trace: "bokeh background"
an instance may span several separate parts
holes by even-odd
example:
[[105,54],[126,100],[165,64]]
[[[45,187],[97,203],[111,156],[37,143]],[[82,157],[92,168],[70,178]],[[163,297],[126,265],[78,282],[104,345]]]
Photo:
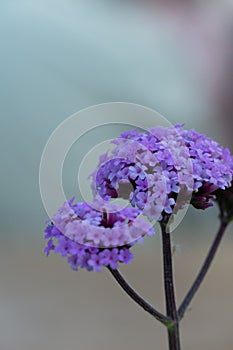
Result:
[[[126,349],[167,349],[165,330],[131,302],[115,284],[105,270],[100,274],[70,271],[64,260],[56,256],[45,258],[43,236],[44,222],[48,218],[41,201],[38,182],[38,172],[40,159],[45,143],[56,126],[72,114],[83,108],[96,104],[115,101],[131,102],[147,106],[158,111],[172,123],[185,123],[187,128],[195,127],[199,131],[207,134],[232,150],[233,104],[233,0],[216,1],[174,0],[135,1],[93,0],[88,1],[58,0],[0,0],[0,26],[1,60],[0,68],[1,156],[0,309],[0,348],[4,350],[79,349],[83,350]],[[232,225],[230,227],[210,272],[181,325],[183,349],[231,350],[233,342],[233,290]],[[173,235],[174,242],[178,247],[175,258],[177,297],[180,302],[204,257],[218,224],[216,207],[204,213],[189,210],[185,219]],[[162,292],[160,240],[158,236],[135,249],[136,258],[132,264],[122,269],[132,284],[162,311],[164,307]],[[67,161],[64,178],[64,187],[67,194],[77,194],[77,170],[84,150],[88,151],[92,140],[104,140],[119,131],[115,128],[111,130],[97,130],[95,135],[86,135],[75,149],[76,162]]]

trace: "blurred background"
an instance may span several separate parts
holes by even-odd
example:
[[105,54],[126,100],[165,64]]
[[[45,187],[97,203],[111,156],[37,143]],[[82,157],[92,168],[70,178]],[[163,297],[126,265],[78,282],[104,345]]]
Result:
[[[172,123],[184,123],[188,129],[194,127],[200,132],[205,133],[233,151],[232,131],[233,99],[233,0],[214,1],[176,0],[126,1],[102,0],[98,1],[48,0],[33,1],[2,0],[0,4],[0,25],[1,59],[0,70],[1,148],[1,178],[0,331],[0,348],[4,350],[65,349],[98,350],[123,348],[138,350],[144,347],[159,349],[167,349],[165,330],[141,311],[116,286],[106,271],[101,273],[73,272],[62,258],[53,255],[47,260],[43,253],[43,232],[47,216],[41,201],[38,182],[38,170],[41,155],[46,142],[53,130],[67,117],[81,109],[99,103],[118,101],[140,104],[156,110]],[[233,280],[229,280],[233,269],[232,248],[232,226],[230,226],[214,264],[181,327],[184,349],[231,350],[233,341],[233,304],[232,300]],[[202,261],[217,227],[217,211],[215,207],[202,214],[190,209],[184,221],[174,233],[174,243],[179,245],[175,258],[178,301],[182,299]],[[163,305],[161,269],[160,241],[159,236],[135,249],[136,258],[130,266],[122,269],[133,285],[162,311]],[[81,156],[76,145],[76,164],[67,161],[64,187],[67,193],[76,193],[76,175]],[[103,141],[111,135],[118,134],[119,130],[115,126],[113,130],[97,130],[95,135],[86,135],[81,144],[82,152],[89,149],[91,140],[101,137]]]

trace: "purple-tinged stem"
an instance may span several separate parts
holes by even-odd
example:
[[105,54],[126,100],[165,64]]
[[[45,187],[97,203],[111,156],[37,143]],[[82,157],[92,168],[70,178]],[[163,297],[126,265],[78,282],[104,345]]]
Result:
[[129,284],[121,274],[118,270],[108,267],[108,269],[112,275],[118,283],[127,294],[132,299],[141,307],[147,312],[153,316],[156,319],[166,326],[171,323],[171,318],[167,317],[158,311],[140,296]]
[[202,266],[196,278],[191,287],[180,306],[178,310],[178,316],[180,321],[183,318],[184,314],[193,298],[200,286],[207,273],[215,255],[218,248],[225,232],[228,224],[227,220],[224,219],[223,215],[221,215],[221,223],[212,245]]
[[172,257],[171,240],[170,233],[168,230],[168,225],[165,223],[161,223],[162,238],[163,254],[163,260],[164,282],[165,297],[166,303],[167,317],[171,318],[172,322],[168,328],[167,326],[169,346],[169,350],[181,350],[180,344],[179,327],[179,322],[176,305],[175,295],[175,291],[173,277],[173,264]]

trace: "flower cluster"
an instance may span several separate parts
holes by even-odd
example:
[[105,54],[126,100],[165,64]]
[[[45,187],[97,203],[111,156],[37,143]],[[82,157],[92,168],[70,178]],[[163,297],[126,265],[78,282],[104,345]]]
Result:
[[[102,266],[109,266],[115,270],[119,263],[129,263],[133,257],[130,250],[135,243],[141,241],[145,235],[150,236],[154,233],[152,221],[161,221],[165,218],[175,213],[186,204],[191,203],[196,209],[205,209],[212,206],[218,192],[223,191],[231,186],[233,174],[233,158],[229,150],[220,146],[211,139],[192,130],[184,130],[181,125],[167,128],[159,127],[153,128],[146,132],[134,130],[121,134],[119,138],[113,140],[114,148],[109,152],[101,156],[96,170],[91,174],[94,199],[92,205],[83,202],[74,204],[72,200],[64,204],[47,227],[45,237],[48,241],[45,251],[47,255],[51,250],[67,257],[68,261],[73,269],[80,267],[89,270],[100,271]],[[128,206],[124,208],[111,202],[110,198],[122,198],[128,200]]]
[[94,200],[93,207],[84,202],[78,203],[73,203],[73,199],[63,205],[52,219],[45,231],[46,233],[45,238],[49,240],[44,252],[48,255],[52,249],[55,253],[59,253],[63,256],[67,256],[68,261],[73,269],[80,267],[89,270],[100,271],[102,266],[109,266],[114,269],[117,268],[119,262],[127,264],[132,260],[133,256],[129,250],[137,241],[141,241],[145,235],[151,236],[154,232],[153,227],[141,217],[139,209],[127,207],[122,209],[117,205],[110,203],[99,198]]
[[217,189],[224,189],[230,186],[233,172],[233,158],[229,150],[222,147],[209,138],[192,130],[184,130],[180,124],[174,127],[166,128],[159,127],[151,129],[147,132],[139,132],[135,129],[122,135],[113,141],[116,146],[111,153],[101,156],[98,168],[93,174],[93,186],[102,198],[115,197],[121,194],[120,187],[122,181],[131,183],[132,189],[129,198],[132,205],[143,209],[143,214],[152,219],[161,220],[164,215],[173,213],[176,204],[177,210],[190,201],[193,206],[199,209],[204,209],[213,205],[214,193]]

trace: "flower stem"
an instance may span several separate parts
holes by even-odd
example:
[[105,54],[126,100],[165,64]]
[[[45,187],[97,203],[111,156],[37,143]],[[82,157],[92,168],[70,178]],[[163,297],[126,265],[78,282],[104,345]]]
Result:
[[171,325],[167,327],[168,332],[169,350],[181,350],[180,344],[179,327],[179,322],[176,305],[175,295],[175,291],[173,277],[173,266],[172,257],[171,242],[170,233],[167,228],[168,228],[167,223],[161,223],[162,238],[163,254],[163,265],[164,281],[164,285],[166,305],[167,317],[172,319]]
[[207,273],[215,255],[218,248],[222,239],[228,224],[227,222],[222,215],[221,219],[221,223],[212,245],[202,266],[196,278],[191,287],[180,306],[178,312],[179,320],[180,320],[184,317],[185,312],[194,296],[199,288],[203,280]]
[[135,291],[129,284],[119,271],[110,267],[108,267],[108,269],[112,275],[125,292],[129,295],[131,299],[132,299],[147,312],[150,314],[159,321],[166,326],[171,324],[171,318],[167,317],[158,311],[153,307],[137,293]]

